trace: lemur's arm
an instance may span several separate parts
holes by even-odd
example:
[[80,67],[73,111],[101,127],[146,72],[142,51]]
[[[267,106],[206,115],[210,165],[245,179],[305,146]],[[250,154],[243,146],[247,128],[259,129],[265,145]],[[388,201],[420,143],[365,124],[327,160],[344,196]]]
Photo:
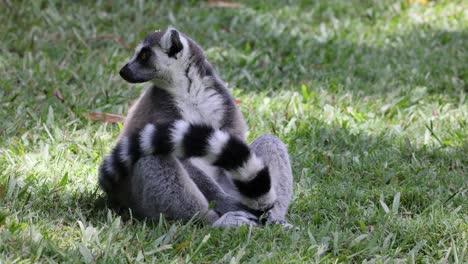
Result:
[[[124,177],[129,174],[134,164],[140,157],[148,155],[165,155],[172,154],[180,158],[199,157],[218,167],[225,169],[232,175],[234,183],[242,196],[242,202],[253,209],[266,209],[274,203],[276,198],[272,184],[268,167],[264,165],[262,160],[253,153],[245,142],[227,132],[215,129],[207,125],[193,124],[183,120],[178,120],[168,124],[148,124],[141,130],[127,137],[121,139],[103,163],[100,169],[100,179],[119,178]],[[101,185],[106,189],[106,183],[101,181]]]

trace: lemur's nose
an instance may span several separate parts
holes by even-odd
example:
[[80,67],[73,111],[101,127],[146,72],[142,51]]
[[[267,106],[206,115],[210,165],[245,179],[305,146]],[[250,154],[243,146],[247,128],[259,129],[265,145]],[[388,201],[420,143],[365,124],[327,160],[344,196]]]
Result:
[[128,64],[125,64],[121,69],[119,72],[120,76],[124,79],[127,79],[130,73],[130,68],[129,70]]
[[128,63],[126,65],[122,67],[122,68],[119,72],[120,76],[125,80],[130,83],[141,83],[149,80],[138,77],[131,69],[131,68]]

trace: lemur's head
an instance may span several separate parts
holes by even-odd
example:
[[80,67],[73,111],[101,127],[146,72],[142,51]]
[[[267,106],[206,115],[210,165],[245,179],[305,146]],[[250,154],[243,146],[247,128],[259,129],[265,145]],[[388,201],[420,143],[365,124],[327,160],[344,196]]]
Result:
[[183,67],[183,62],[188,53],[183,51],[188,49],[188,39],[183,36],[175,28],[169,28],[166,30],[158,31],[149,33],[141,43],[137,46],[134,57],[119,71],[122,78],[131,83],[140,83],[150,81],[170,81],[171,75],[173,71]]

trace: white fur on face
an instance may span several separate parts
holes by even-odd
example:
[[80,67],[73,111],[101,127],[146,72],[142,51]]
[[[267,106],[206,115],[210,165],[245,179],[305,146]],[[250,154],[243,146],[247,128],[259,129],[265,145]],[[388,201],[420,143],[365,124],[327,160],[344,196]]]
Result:
[[130,60],[131,63],[133,61],[136,60],[137,56],[141,50],[144,46],[141,42],[135,49],[134,55],[133,56]]

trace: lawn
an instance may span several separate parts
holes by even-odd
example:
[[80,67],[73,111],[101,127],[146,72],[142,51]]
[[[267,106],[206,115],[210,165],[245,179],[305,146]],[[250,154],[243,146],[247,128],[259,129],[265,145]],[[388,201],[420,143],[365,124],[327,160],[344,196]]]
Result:
[[[58,262],[115,263],[135,262],[174,263],[238,263],[365,262],[466,263],[468,259],[468,102],[468,3],[464,1],[379,1],[375,0],[285,1],[237,1],[234,7],[213,7],[202,1],[6,1],[0,4],[0,263]],[[101,112],[123,115],[146,85],[128,85],[118,75],[119,68],[131,57],[133,49],[146,33],[171,24],[198,41],[239,102],[249,125],[249,142],[265,132],[279,136],[289,147],[295,180],[293,200],[287,217],[300,231],[284,231],[278,226],[221,230],[197,223],[184,223],[165,220],[154,222],[122,218],[105,207],[102,193],[97,186],[97,168],[114,143],[122,125],[89,120],[88,113]]]

